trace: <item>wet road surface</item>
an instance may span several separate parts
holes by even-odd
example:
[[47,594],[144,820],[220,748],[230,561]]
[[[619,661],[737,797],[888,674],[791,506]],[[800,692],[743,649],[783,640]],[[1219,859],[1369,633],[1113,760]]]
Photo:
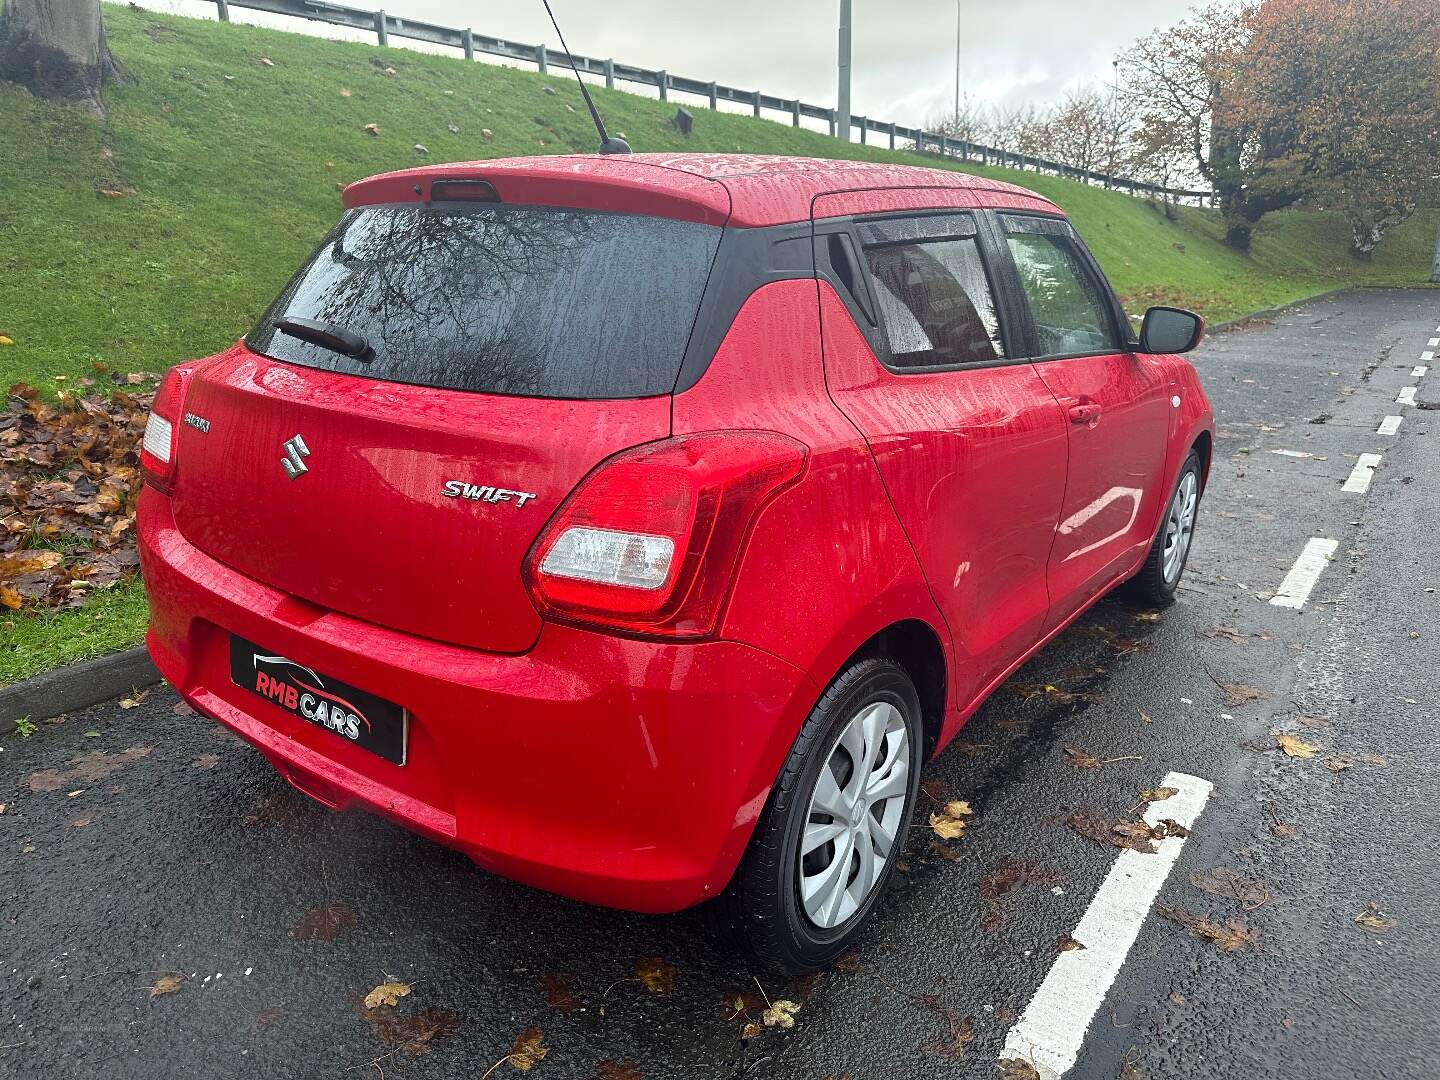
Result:
[[[1175,771],[1214,786],[1127,955],[1079,1045],[1072,1077],[1429,1076],[1440,1058],[1440,878],[1432,845],[1440,819],[1435,642],[1440,639],[1435,487],[1440,465],[1431,411],[1395,402],[1412,385],[1422,406],[1437,376],[1411,373],[1440,323],[1440,291],[1346,293],[1212,340],[1194,358],[1217,412],[1219,441],[1186,581],[1176,605],[1156,614],[1107,599],[1004,686],[928,769],[919,822],[946,799],[968,799],[976,814],[963,840],[941,845],[923,825],[863,947],[821,977],[794,983],[723,956],[698,911],[661,919],[584,907],[485,875],[460,856],[365,814],[333,814],[288,787],[256,753],[157,687],[132,709],[111,703],[0,741],[0,995],[0,1077],[191,1076],[458,1078],[518,1075],[507,1055],[520,1032],[538,1026],[548,1053],[531,1071],[538,1078],[994,1077],[1006,1041],[1100,890],[1122,852],[1078,834],[1067,820],[1135,818],[1147,790]],[[1303,609],[1268,603],[1311,537],[1337,541]],[[798,1001],[794,1027],[743,1038],[770,999]],[[388,977],[413,987],[394,1007],[365,1012],[360,999]],[[1360,453],[1382,455],[1367,492],[1343,491]],[[1281,752],[1278,734],[1297,739],[1304,758]],[[1375,433],[1385,415],[1403,417],[1396,434]],[[1031,1017],[1015,1031],[1055,1035]]]

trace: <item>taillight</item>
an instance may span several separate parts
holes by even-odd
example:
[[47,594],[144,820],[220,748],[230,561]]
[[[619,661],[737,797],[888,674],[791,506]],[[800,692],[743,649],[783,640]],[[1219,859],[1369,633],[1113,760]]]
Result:
[[184,366],[173,368],[165,375],[156,391],[142,441],[140,460],[142,474],[147,482],[164,493],[169,494],[175,471],[178,440],[178,428],[182,420],[183,401],[192,369]]
[[534,546],[524,565],[526,578],[540,612],[549,618],[646,635],[692,638],[714,633],[752,525],[763,507],[800,476],[807,456],[803,444],[774,432],[725,431],[671,438],[620,453],[599,466],[566,501]]

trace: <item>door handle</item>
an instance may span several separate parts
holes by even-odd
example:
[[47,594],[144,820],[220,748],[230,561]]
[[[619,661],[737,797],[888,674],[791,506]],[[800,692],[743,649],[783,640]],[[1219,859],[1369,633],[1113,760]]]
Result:
[[1100,404],[1092,403],[1072,403],[1066,408],[1072,424],[1088,424],[1098,419],[1102,411]]

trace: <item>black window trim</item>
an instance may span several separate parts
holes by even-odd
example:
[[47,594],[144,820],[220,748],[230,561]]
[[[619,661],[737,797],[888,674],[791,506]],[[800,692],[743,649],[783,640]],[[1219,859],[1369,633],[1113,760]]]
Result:
[[[982,211],[973,208],[953,207],[867,213],[860,215],[815,220],[815,251],[817,276],[830,282],[870,345],[877,359],[889,373],[900,376],[970,371],[1028,363],[1028,359],[1014,355],[1023,342],[1007,329],[1010,321],[1002,290],[998,289],[993,254],[989,249]],[[853,249],[858,253],[869,247],[964,239],[975,241],[997,320],[1005,356],[994,360],[944,364],[895,366],[887,334],[882,324],[868,266],[862,256],[860,260],[860,280],[869,294],[871,311],[877,312],[874,321],[869,319],[829,262],[828,245],[821,240],[836,232],[847,234]],[[966,217],[973,223],[973,229],[961,232],[947,229],[917,238],[866,242],[861,234],[865,226],[882,220],[951,218]]]
[[[1002,254],[1002,260],[1018,307],[1022,309],[1026,343],[1024,349],[1027,361],[1038,364],[1062,360],[1114,355],[1133,354],[1138,346],[1138,342],[1118,298],[1098,262],[1070,221],[1063,216],[1036,212],[1003,209],[990,212]],[[1035,342],[1034,318],[1015,263],[1008,246],[1005,218],[1022,219],[1043,227],[1027,230],[1040,235],[1060,235],[1068,240],[1106,299],[1111,330],[1119,347],[1076,353],[1038,354]]]

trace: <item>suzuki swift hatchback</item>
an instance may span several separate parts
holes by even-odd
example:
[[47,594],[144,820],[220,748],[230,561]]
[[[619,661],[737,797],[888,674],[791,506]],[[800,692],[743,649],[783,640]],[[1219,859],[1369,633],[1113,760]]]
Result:
[[165,376],[145,433],[139,527],[156,665],[192,706],[251,741],[295,787],[330,807],[363,806],[461,851],[492,872],[588,902],[664,913],[707,901],[757,954],[800,969],[825,964],[852,942],[893,873],[913,816],[920,770],[1008,674],[1112,587],[1127,581],[1152,602],[1171,596],[1184,568],[1212,447],[1212,413],[1184,353],[1200,338],[1200,320],[1176,309],[1152,309],[1138,338],[1085,246],[1053,203],[1016,187],[944,170],[779,158],[638,155],[493,161],[392,172],[347,187],[344,216],[243,342]]

